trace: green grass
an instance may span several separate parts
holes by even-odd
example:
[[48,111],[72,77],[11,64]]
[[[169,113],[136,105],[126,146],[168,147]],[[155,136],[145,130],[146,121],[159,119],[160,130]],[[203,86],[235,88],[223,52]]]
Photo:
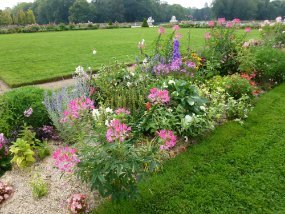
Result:
[[[0,79],[4,80],[8,85],[13,87],[35,83],[44,82],[66,76],[71,75],[77,66],[80,65],[87,67],[97,68],[104,64],[108,64],[114,61],[113,57],[124,62],[134,62],[136,57],[139,53],[137,45],[140,40],[145,38],[147,47],[150,47],[157,35],[157,28],[152,28],[148,29],[142,28],[134,29],[121,29],[103,30],[81,31],[50,32],[46,33],[36,33],[20,34],[0,35]],[[204,33],[208,30],[202,29],[191,29],[191,35],[192,39],[191,48],[198,49],[202,47],[204,43]],[[187,33],[189,29],[181,29],[181,32],[184,36],[182,40],[183,45],[187,40]],[[259,31],[253,31],[250,36],[256,38]],[[97,56],[92,55],[92,51],[95,47],[97,51]]]
[[164,171],[145,180],[140,186],[142,197],[135,201],[124,202],[116,205],[108,202],[99,208],[98,213],[119,213],[126,214],[137,213],[141,214],[192,213],[285,213],[285,107],[285,83],[262,97],[258,102],[256,107],[243,126],[233,122],[221,126],[217,130],[184,153],[166,163]]

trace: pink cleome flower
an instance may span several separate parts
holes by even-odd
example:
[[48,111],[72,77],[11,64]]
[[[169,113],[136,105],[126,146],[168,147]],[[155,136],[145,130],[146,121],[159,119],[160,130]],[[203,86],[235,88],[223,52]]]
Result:
[[219,18],[218,20],[218,24],[221,25],[225,24],[226,23],[226,19],[224,18]]
[[242,21],[238,18],[234,18],[236,19],[233,19],[233,23],[236,24],[240,24],[241,22]]
[[227,22],[226,27],[228,28],[232,28],[233,26],[233,22]]
[[214,27],[215,26],[215,22],[216,21],[212,20],[208,22],[208,26],[210,27]]
[[165,29],[163,27],[159,27],[159,31],[158,29],[159,34],[161,34],[161,35],[165,33]]
[[80,161],[77,155],[76,154],[76,150],[75,148],[71,148],[67,146],[66,147],[60,148],[59,148],[54,152],[52,156],[55,161],[55,166],[60,170],[64,172],[68,172],[71,173],[73,169]]
[[61,120],[60,122],[63,123],[67,122],[71,120],[77,119],[81,116],[84,111],[88,111],[94,109],[94,103],[90,98],[86,98],[80,97],[82,98],[77,98],[72,100],[68,103],[67,110],[66,110],[63,112],[64,116]]
[[152,88],[151,90],[150,88],[150,93],[148,97],[148,98],[152,103],[157,104],[165,104],[169,102],[170,101],[169,92],[166,90],[161,90],[157,88]]
[[250,27],[246,27],[245,30],[246,33],[250,33],[251,32],[251,28]]
[[211,38],[211,33],[210,32],[206,32],[205,35],[205,40],[210,40]]
[[175,31],[181,30],[180,29],[179,25],[174,25],[173,28],[174,32]]
[[117,115],[121,114],[130,115],[130,111],[126,110],[128,109],[122,108],[118,108],[120,109],[115,110],[115,112]]
[[176,145],[176,142],[177,138],[172,131],[166,130],[160,130],[157,134],[162,142],[163,142],[163,145],[160,146],[160,149],[163,150],[168,150],[172,148]]
[[106,138],[109,143],[113,142],[117,140],[119,140],[119,142],[123,142],[129,135],[130,130],[131,132],[131,127],[129,127],[125,124],[120,122],[122,121],[118,120],[112,120],[110,123],[109,128],[106,133]]

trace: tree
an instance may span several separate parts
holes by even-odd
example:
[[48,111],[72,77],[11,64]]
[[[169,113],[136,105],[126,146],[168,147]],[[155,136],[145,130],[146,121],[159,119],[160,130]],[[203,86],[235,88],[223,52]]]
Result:
[[13,23],[13,22],[10,12],[7,10],[1,11],[0,9],[0,25],[9,25]]
[[19,25],[25,25],[26,23],[26,15],[24,11],[23,10],[19,10],[17,15],[18,21],[17,21]]
[[26,24],[35,24],[36,22],[34,14],[32,10],[30,8],[26,13]]
[[76,0],[76,2],[70,7],[69,12],[69,20],[70,22],[79,23],[85,23],[93,19],[92,16],[92,12],[90,4],[85,0]]

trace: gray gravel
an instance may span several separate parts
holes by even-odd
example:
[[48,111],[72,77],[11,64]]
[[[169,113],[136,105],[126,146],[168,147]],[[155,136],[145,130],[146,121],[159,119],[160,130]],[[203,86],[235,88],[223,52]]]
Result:
[[[91,193],[86,185],[81,183],[75,176],[65,174],[61,177],[62,173],[53,167],[53,161],[51,157],[48,157],[44,160],[37,163],[32,167],[24,170],[14,169],[5,173],[4,177],[1,177],[1,181],[11,184],[14,188],[15,191],[11,198],[4,202],[0,208],[0,213],[3,214],[65,214],[70,212],[66,208],[65,202],[69,196],[75,193],[82,193],[88,195],[88,202],[90,210],[98,206],[102,200],[96,193]],[[35,173],[39,173],[49,186],[49,194],[41,199],[33,199],[30,183],[32,177]]]

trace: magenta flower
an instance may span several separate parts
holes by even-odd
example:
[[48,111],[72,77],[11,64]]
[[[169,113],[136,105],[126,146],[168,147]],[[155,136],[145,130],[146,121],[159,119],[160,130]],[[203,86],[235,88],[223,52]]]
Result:
[[160,25],[158,32],[160,33],[158,34],[162,34],[161,35],[165,33],[165,29],[161,26]]
[[68,103],[67,110],[66,110],[63,112],[64,116],[61,120],[62,124],[63,123],[77,119],[85,112],[91,110],[95,108],[94,106],[94,102],[89,98],[85,98],[81,97],[82,98],[77,98],[72,100]]
[[130,130],[131,132],[131,127],[129,127],[125,124],[120,122],[122,121],[118,120],[112,120],[110,123],[109,128],[106,133],[106,137],[108,142],[113,142],[117,140],[119,140],[119,142],[123,142],[129,135]]
[[189,61],[186,63],[187,67],[194,69],[196,68],[196,63],[192,62],[193,61]]
[[173,28],[174,32],[175,31],[181,30],[180,29],[179,25],[174,25]]
[[163,145],[160,146],[160,149],[163,150],[168,150],[172,148],[176,145],[176,142],[177,138],[172,131],[166,130],[162,130],[158,132],[157,133],[158,137],[159,136],[161,142],[162,140]]
[[205,34],[205,38],[206,40],[210,40],[211,39],[211,35],[210,32],[206,32]]
[[246,27],[245,30],[246,33],[250,33],[251,32],[251,28],[250,27]]
[[227,22],[226,27],[228,28],[232,28],[233,26],[233,22]]
[[233,23],[236,24],[240,24],[241,23],[240,19],[236,18],[234,20],[233,18]]
[[129,111],[124,108],[120,108],[116,110],[115,111],[115,112],[117,115],[122,114],[130,115],[130,111]]
[[30,107],[30,108],[24,111],[24,116],[28,118],[29,117],[32,115],[33,111],[32,107]]
[[165,104],[170,102],[169,92],[166,90],[161,90],[156,88],[152,88],[151,90],[150,88],[150,93],[148,97],[149,100],[154,104]]
[[210,27],[214,27],[215,26],[215,22],[216,21],[212,20],[208,22],[208,26]]
[[219,18],[218,20],[218,24],[221,25],[225,24],[226,20],[225,18]]
[[71,148],[67,146],[67,147],[62,148],[58,148],[53,154],[53,156],[52,156],[55,161],[55,165],[60,171],[71,173],[76,165],[80,162],[80,161],[77,155],[76,154],[76,150],[75,148]]

